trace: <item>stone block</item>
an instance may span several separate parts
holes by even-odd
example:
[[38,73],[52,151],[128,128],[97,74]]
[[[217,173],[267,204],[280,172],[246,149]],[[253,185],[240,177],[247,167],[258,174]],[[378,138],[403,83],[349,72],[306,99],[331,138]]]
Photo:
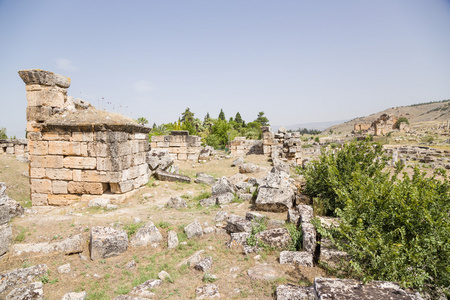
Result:
[[81,155],[81,146],[80,142],[57,141],[50,141],[49,144],[49,154],[58,155]]
[[141,246],[147,246],[158,247],[161,242],[163,238],[157,227],[150,221],[149,222],[144,225],[146,226],[141,227],[131,239],[130,244],[136,247]]
[[70,194],[85,194],[100,195],[104,193],[108,188],[108,184],[106,183],[92,182],[78,182],[70,181],[69,183],[68,181],[67,189]]
[[188,239],[190,239],[197,236],[199,237],[203,236],[203,232],[202,228],[200,224],[196,219],[195,221],[187,225],[184,229]]
[[80,170],[73,170],[73,181],[81,181],[82,179],[82,175],[81,177],[82,171]]
[[88,153],[88,149],[87,144],[88,146],[88,142],[80,142],[80,155],[85,157],[88,156],[89,156]]
[[106,157],[110,156],[109,147],[110,146],[106,143],[102,142],[88,142],[87,147],[87,152],[88,156],[93,157]]
[[29,91],[26,93],[27,101],[27,106],[41,106],[60,107],[64,107],[64,94],[60,90],[56,89],[43,89],[45,90]]
[[316,295],[313,287],[311,286],[298,286],[290,284],[286,284],[288,285],[279,285],[276,290],[276,299],[279,300],[317,300]]
[[63,169],[65,168],[59,169],[47,168],[46,171],[46,175],[49,179],[58,180],[72,180],[72,170],[68,169]]
[[139,152],[141,153],[137,153],[131,156],[131,165],[133,166],[140,165],[146,163],[146,153],[144,152]]
[[75,195],[48,195],[48,203],[49,205],[60,206],[70,205],[71,203],[78,202],[79,200],[79,196]]
[[144,140],[148,141],[148,134],[142,133],[135,133],[134,135],[134,139],[139,140]]
[[291,241],[292,240],[287,229],[285,228],[274,228],[276,229],[271,229],[260,232],[254,236],[259,240],[260,240],[267,245],[274,248],[281,249],[286,249]]
[[28,143],[28,149],[31,155],[47,155],[48,153],[48,142],[46,141],[33,141],[31,139]]
[[136,189],[142,186],[143,186],[148,183],[150,175],[148,174],[144,174],[144,175],[137,177],[139,178],[134,179],[134,189]]
[[64,132],[66,131],[61,132],[53,131],[51,132],[43,132],[42,134],[42,138],[43,140],[52,141],[70,141],[71,137],[71,136],[70,132]]
[[42,133],[40,132],[27,132],[27,138],[30,142],[30,140],[36,141],[38,141],[42,140]]
[[[131,153],[131,141],[126,141],[118,144],[117,143],[117,155],[119,156],[130,155]],[[116,153],[114,148],[116,145],[110,145],[110,151],[112,156]]]
[[176,181],[190,183],[191,181],[191,180],[188,176],[177,174],[175,174],[163,171],[157,170],[155,174],[157,174],[155,176],[159,179],[157,180],[168,181]]
[[111,143],[120,142],[126,142],[128,139],[128,133],[124,132],[116,131],[98,131],[94,133],[94,140],[97,141]]
[[50,156],[52,155],[46,156],[34,156],[30,155],[29,157],[30,161],[30,167],[33,168],[63,168],[63,156]]
[[47,179],[32,179],[30,180],[31,184],[31,193],[49,194],[52,193],[52,187],[51,180]]
[[168,142],[157,142],[157,144],[155,148],[169,148],[170,146]]
[[44,168],[30,168],[30,177],[33,178],[44,178],[46,175],[46,169]]
[[67,194],[68,190],[68,183],[65,181],[52,181],[52,188],[53,194]]
[[119,255],[127,251],[128,245],[128,237],[126,231],[121,229],[115,229],[111,227],[102,227],[96,226],[91,229],[89,248],[90,252],[91,259],[94,260],[103,259]]
[[90,142],[94,141],[94,132],[73,132],[72,134],[71,141],[78,142]]
[[81,181],[88,182],[108,182],[107,177],[107,172],[104,171],[88,170],[81,173]]
[[28,122],[33,121],[38,122],[42,122],[47,120],[52,114],[52,108],[47,106],[28,106],[26,110],[27,123]]
[[295,264],[301,266],[313,267],[313,254],[305,251],[282,251],[281,253],[280,251],[280,256],[279,260],[280,264]]
[[112,193],[119,194],[124,193],[130,191],[134,189],[134,180],[129,180],[125,181],[116,183],[110,183],[110,188]]
[[93,157],[84,157],[68,156],[63,159],[63,164],[64,168],[79,169],[96,169],[97,165],[97,159]]
[[48,205],[48,196],[47,194],[31,193],[31,198],[32,206],[44,206]]
[[8,154],[14,154],[14,146],[9,146],[11,147],[7,147],[6,152]]

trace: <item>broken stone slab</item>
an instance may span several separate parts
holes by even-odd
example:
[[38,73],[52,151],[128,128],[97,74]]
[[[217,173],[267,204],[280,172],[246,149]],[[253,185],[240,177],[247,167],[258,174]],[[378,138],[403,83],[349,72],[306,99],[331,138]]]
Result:
[[212,257],[210,256],[204,258],[197,263],[194,268],[197,270],[205,272],[210,269],[211,269],[213,261]]
[[174,160],[170,155],[167,150],[163,150],[156,149],[149,151],[147,154],[146,161],[152,171],[158,170],[162,170],[164,171],[168,169],[169,167],[173,165],[174,161]]
[[282,276],[275,268],[266,264],[261,264],[253,267],[249,269],[247,273],[252,280],[253,280],[274,281]]
[[328,266],[333,269],[337,269],[340,265],[341,263],[345,263],[344,264],[348,262],[348,255],[346,252],[328,248],[321,244],[320,251],[319,262],[324,263]]
[[310,253],[314,253],[316,248],[316,231],[313,225],[309,223],[301,223],[303,240],[303,250],[308,252]]
[[314,216],[313,210],[313,206],[301,204],[296,207],[296,208],[300,216],[300,222],[303,223],[310,223]]
[[71,292],[64,295],[61,300],[86,300],[87,296],[87,294],[84,290],[83,292]]
[[105,227],[97,226],[91,228],[90,241],[89,246],[91,259],[94,260],[107,258],[120,255],[122,253],[126,252],[128,247],[128,236],[125,230],[119,229],[115,229],[111,227]]
[[281,285],[277,287],[276,292],[276,300],[316,300],[316,295],[313,287],[311,286],[298,286],[290,284],[286,284],[288,285]]
[[263,186],[271,188],[292,188],[294,187],[289,177],[289,174],[285,172],[277,170],[272,169],[272,171],[268,173],[266,177],[263,181]]
[[0,257],[4,254],[9,250],[9,246],[12,240],[12,233],[11,226],[8,224],[3,224],[5,225],[0,225]]
[[202,199],[200,200],[199,203],[201,206],[206,207],[212,206],[217,204],[217,197],[213,196],[208,198]]
[[298,210],[290,208],[291,209],[288,209],[287,217],[287,221],[293,224],[297,227],[298,227],[300,220],[300,215],[298,211]]
[[234,194],[230,192],[228,192],[226,193],[220,194],[215,196],[216,198],[216,204],[221,205],[228,204],[232,202],[234,198]]
[[180,197],[171,197],[169,201],[166,204],[166,206],[171,208],[178,209],[187,208],[187,204],[185,200]]
[[110,199],[100,198],[96,198],[91,200],[90,200],[88,204],[88,207],[101,207],[106,208],[110,203]]
[[85,241],[82,234],[78,234],[59,242],[48,243],[44,242],[45,243],[21,244],[15,244],[10,248],[14,255],[20,255],[24,253],[39,253],[48,254],[53,252],[57,252],[62,253],[67,255],[72,254],[79,253],[83,252],[83,248]]
[[220,297],[220,295],[218,287],[214,284],[206,284],[206,285],[199,287],[197,287],[195,291],[197,295],[196,299],[218,298]]
[[150,279],[132,289],[129,294],[130,296],[146,298],[152,298],[156,295],[154,293],[149,290],[153,289],[162,284],[162,280],[158,279]]
[[159,180],[163,181],[180,182],[190,183],[192,181],[191,180],[188,176],[177,174],[170,173],[165,171],[157,170],[155,174],[156,178]]
[[248,182],[244,181],[240,181],[235,184],[236,189],[240,191],[248,191],[254,186]]
[[245,219],[244,217],[236,215],[230,215],[227,220],[227,224],[225,229],[226,229],[228,233],[249,232],[251,232],[252,226],[252,222]]
[[268,187],[258,187],[258,195],[255,201],[255,208],[258,210],[270,211],[275,212],[284,212],[293,207],[293,202],[295,199],[295,195],[293,190],[289,188],[285,189],[272,188]]
[[198,237],[199,237],[203,236],[203,232],[202,228],[200,224],[196,219],[195,221],[187,225],[184,229],[188,239],[190,239],[197,236]]
[[62,265],[57,268],[57,271],[59,274],[70,273],[71,269],[71,267],[70,263],[68,263],[63,265]]
[[295,264],[300,266],[313,267],[313,254],[305,251],[283,251],[281,252],[280,253],[280,259],[279,257],[280,264]]
[[32,282],[40,276],[46,275],[48,271],[48,268],[46,264],[42,264],[34,266],[20,269],[16,269],[8,273],[0,274],[0,294],[14,287],[18,287],[19,286],[28,284]]
[[170,230],[168,233],[168,249],[172,249],[177,247],[179,243],[179,242],[176,231]]
[[33,84],[39,85],[52,86],[56,85],[63,88],[70,88],[71,79],[68,77],[48,71],[36,69],[28,69],[26,70],[22,70],[18,71],[19,75],[24,82],[28,85],[35,85]]
[[284,227],[285,223],[285,221],[283,220],[271,219],[267,221],[267,227],[268,229],[272,229]]
[[210,186],[214,185],[215,184],[215,180],[213,176],[205,174],[206,173],[197,173],[196,175],[196,179],[193,181],[196,183],[202,184],[206,184]]
[[244,163],[244,159],[243,157],[239,157],[233,161],[231,166],[233,167],[236,166],[238,167]]
[[201,259],[201,253],[205,252],[203,251],[205,250],[200,250],[198,251],[189,257],[185,259],[178,264],[177,263],[177,268],[178,268],[186,264],[189,264],[189,266],[195,266]]
[[247,241],[247,240],[250,236],[250,233],[246,232],[240,232],[238,233],[231,233],[230,236],[230,240],[227,245],[229,249],[237,246],[246,245]]
[[355,300],[364,299],[386,299],[423,300],[423,297],[419,293],[415,293],[403,289],[398,285],[392,282],[378,281],[374,281],[364,284],[360,281],[349,279],[341,279],[316,277],[314,280],[314,287],[318,300],[337,299]]
[[289,244],[292,240],[287,229],[285,228],[274,228],[276,229],[271,229],[260,232],[257,234],[255,236],[258,240],[271,247],[278,249],[283,249],[287,248]]
[[251,173],[255,173],[261,171],[261,169],[259,166],[252,163],[246,163],[239,165],[239,172],[244,174]]
[[7,296],[6,294],[6,300],[19,300],[26,299],[39,300],[43,300],[44,298],[43,283],[39,281],[38,281],[27,285],[14,288]]
[[228,193],[235,193],[235,188],[233,184],[225,177],[223,177],[219,179],[219,181],[214,184],[211,189],[212,189],[212,195],[218,195]]
[[255,221],[260,222],[265,220],[266,218],[266,216],[262,214],[255,212],[247,212],[246,215],[246,220],[251,221]]
[[249,201],[249,202],[253,199],[253,195],[249,193],[242,193],[238,192],[238,199],[244,201]]
[[130,240],[130,244],[135,247],[146,246],[150,246],[155,248],[159,246],[163,238],[161,234],[157,228],[153,223],[154,222],[148,221],[143,227],[139,228],[135,235]]
[[214,221],[218,222],[222,222],[226,220],[228,217],[228,213],[225,211],[218,211],[214,219]]

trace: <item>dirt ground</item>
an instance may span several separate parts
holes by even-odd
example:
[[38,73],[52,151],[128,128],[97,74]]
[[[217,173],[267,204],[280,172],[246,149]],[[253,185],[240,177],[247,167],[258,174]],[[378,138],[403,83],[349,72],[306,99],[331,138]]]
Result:
[[[257,254],[244,255],[241,249],[230,249],[225,246],[230,236],[211,234],[188,240],[183,232],[184,227],[196,219],[205,227],[215,225],[214,217],[219,210],[224,210],[231,214],[243,215],[252,209],[249,202],[233,203],[222,208],[216,207],[204,208],[198,205],[198,196],[212,190],[208,185],[164,182],[151,179],[145,187],[113,211],[107,211],[100,209],[87,208],[87,203],[79,203],[64,207],[32,207],[33,212],[12,220],[14,243],[31,243],[60,241],[76,234],[83,234],[86,244],[82,255],[28,255],[14,256],[10,251],[0,259],[0,274],[16,269],[43,263],[47,264],[50,271],[44,286],[45,299],[60,299],[65,293],[73,291],[86,291],[89,299],[112,299],[121,294],[126,294],[135,286],[149,279],[158,279],[157,274],[162,270],[168,271],[172,280],[165,280],[161,286],[154,289],[155,299],[191,299],[196,297],[195,288],[207,284],[203,280],[203,273],[187,266],[177,267],[177,264],[197,251],[204,250],[202,257],[211,256],[213,260],[212,268],[208,273],[218,276],[214,283],[218,286],[222,299],[273,299],[276,285],[287,283],[310,285],[314,277],[328,275],[320,268],[295,267],[278,263],[279,251],[261,251],[259,260],[255,259]],[[90,228],[94,226],[113,226],[117,228],[132,228],[136,226],[135,218],[142,220],[141,225],[150,220],[157,226],[164,238],[163,242],[159,248],[145,247],[135,248],[129,247],[127,252],[119,256],[101,260],[91,261],[89,257],[88,245]],[[29,179],[22,174],[27,171],[28,164],[19,162],[12,156],[0,155],[0,181],[7,182],[7,195],[29,207]],[[206,163],[178,162],[181,174],[189,175],[193,180],[197,171],[212,175],[216,178],[223,176],[231,177],[239,173],[237,167],[231,167],[233,158],[219,158]],[[251,280],[247,273],[248,269],[258,264],[266,264],[274,267],[280,275],[277,280],[270,282]],[[253,177],[264,177],[272,166],[265,156],[252,155],[246,157],[245,161],[260,165],[265,171],[249,175]],[[172,196],[180,196],[187,201],[189,208],[178,210],[165,207],[166,203]],[[188,243],[171,250],[167,249],[167,233],[171,229],[178,233],[179,241]],[[286,220],[287,213],[261,212],[271,219]],[[70,262],[71,272],[67,274],[58,274],[57,267]],[[126,264],[133,260],[137,263],[135,268],[127,269]]]

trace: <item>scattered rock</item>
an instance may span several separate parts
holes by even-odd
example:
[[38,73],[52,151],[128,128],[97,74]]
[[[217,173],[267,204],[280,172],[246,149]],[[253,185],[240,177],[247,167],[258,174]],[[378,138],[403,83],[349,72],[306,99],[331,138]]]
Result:
[[66,263],[68,264],[61,265],[61,266],[57,268],[57,272],[60,274],[66,273],[70,273],[71,269],[71,267],[70,263]]
[[159,180],[163,181],[180,182],[190,183],[191,181],[190,177],[183,175],[179,174],[175,174],[160,170],[157,170],[155,174],[156,178]]
[[217,204],[217,197],[213,196],[208,198],[202,199],[201,199],[199,203],[200,203],[201,206],[206,207],[212,206]]
[[148,298],[153,298],[155,294],[152,292],[150,290],[162,284],[162,280],[156,279],[151,279],[133,288],[129,294],[130,296]]
[[39,281],[38,281],[27,285],[14,288],[6,297],[6,300],[19,300],[26,299],[39,300],[43,300],[44,298],[43,283]]
[[196,219],[195,221],[191,223],[184,228],[184,230],[186,234],[188,239],[190,239],[197,236],[199,237],[203,236],[203,232],[202,228],[200,224]]
[[262,214],[255,212],[247,212],[246,215],[246,220],[251,221],[264,221],[266,218],[266,216]]
[[92,260],[102,259],[119,255],[127,251],[128,245],[128,236],[125,230],[119,229],[115,229],[111,227],[104,227],[96,226],[91,229],[89,248],[90,248],[90,255]]
[[280,264],[295,264],[300,266],[313,267],[313,254],[305,251],[283,251],[281,252],[280,253],[280,259],[279,257]]
[[40,264],[35,266],[19,269],[14,270],[8,273],[0,274],[0,294],[14,287],[18,287],[19,286],[28,284],[32,282],[40,276],[46,275],[48,271],[48,267],[44,264]]
[[254,280],[274,281],[275,280],[281,276],[276,269],[272,267],[265,264],[261,264],[253,267],[248,270],[248,274],[251,279]]
[[49,243],[21,244],[15,244],[11,247],[11,251],[16,255],[20,255],[24,253],[28,253],[32,252],[36,253],[38,252],[46,254],[54,252],[59,252],[68,255],[70,254],[81,253],[85,244],[85,241],[81,233],[59,242]]
[[235,189],[233,185],[226,177],[223,177],[219,179],[219,181],[212,186],[212,195],[218,195],[226,193],[234,193],[235,191]]
[[157,228],[153,223],[153,222],[150,221],[143,226],[144,227],[139,228],[137,232],[134,237],[131,238],[130,243],[131,245],[136,247],[143,246],[147,246],[149,245],[153,247],[158,247],[163,238],[161,234]]
[[214,219],[214,221],[218,222],[222,222],[226,220],[228,216],[228,213],[225,211],[218,211]]
[[118,206],[114,204],[107,204],[106,206],[106,210],[114,210],[118,209]]
[[178,268],[182,266],[182,265],[189,264],[189,266],[195,266],[201,259],[201,258],[200,254],[204,252],[204,250],[200,250],[198,251],[186,259],[185,259],[178,264],[177,267]]
[[234,198],[234,194],[230,192],[229,192],[217,195],[216,196],[216,204],[221,205],[228,204],[232,202]]
[[169,279],[170,281],[171,277],[170,274],[163,270],[164,271],[159,272],[158,274],[158,278],[161,280]]
[[278,212],[282,212],[286,211],[293,206],[293,201],[295,200],[295,196],[294,189],[291,187],[274,188],[269,186],[260,186],[258,189],[258,195],[255,201],[255,205],[256,209],[260,210]]
[[175,231],[171,230],[168,233],[168,248],[171,249],[175,248],[177,247],[179,243],[178,239],[177,234]]
[[276,299],[279,300],[317,300],[316,295],[313,287],[311,286],[305,287],[307,286],[298,286],[290,284],[286,284],[288,285],[281,285],[277,287],[276,292]]
[[300,220],[300,215],[298,211],[298,210],[290,208],[288,211],[287,217],[287,221],[293,224],[297,227],[298,227]]
[[277,228],[275,229],[271,229],[260,232],[254,236],[256,237],[256,238],[265,244],[271,247],[278,249],[284,249],[288,246],[292,239],[291,238],[287,229],[285,228]]
[[206,284],[206,285],[199,287],[196,288],[197,299],[202,299],[220,297],[220,295],[218,287],[214,284]]
[[204,229],[203,228],[203,233],[206,234],[210,234],[214,233],[214,228],[212,227],[208,227]]
[[252,225],[251,221],[246,220],[245,218],[237,215],[230,215],[227,221],[226,229],[228,233],[247,232],[251,232],[252,226]]
[[211,269],[213,261],[213,260],[211,256],[207,257],[206,257],[201,260],[195,265],[195,269],[198,270],[205,272],[210,269]]
[[253,195],[249,193],[238,193],[238,199],[244,201],[251,201],[253,199]]
[[132,260],[126,264],[125,267],[127,269],[131,269],[136,267],[136,263],[135,260]]
[[0,225],[0,257],[8,251],[10,243],[11,243],[12,239],[12,233],[11,226],[8,224],[3,224],[5,225]]
[[250,236],[250,233],[248,232],[240,232],[238,233],[231,233],[230,236],[231,237],[230,240],[227,245],[230,248],[237,246],[245,245],[247,240]]
[[300,205],[297,206],[297,211],[299,212],[300,218],[300,222],[303,223],[310,223],[310,222],[313,218],[313,208],[311,207],[313,206],[300,204]]
[[197,173],[196,175],[196,179],[193,181],[196,183],[202,184],[206,184],[210,186],[214,185],[215,184],[215,180],[213,176],[205,174],[206,173]]
[[283,220],[272,219],[267,221],[267,226],[270,230],[271,229],[277,228],[284,227],[285,223],[285,221]]
[[178,209],[187,208],[187,204],[185,200],[180,197],[173,197],[167,202],[166,206],[172,208]]
[[244,164],[244,159],[243,157],[239,157],[233,161],[231,166],[234,167],[234,166],[238,166],[238,167],[243,164]]
[[309,252],[309,253],[313,253],[315,252],[316,244],[316,233],[315,229],[313,225],[309,223],[301,223],[303,239],[303,250]]
[[239,165],[239,172],[244,174],[249,173],[255,173],[261,171],[261,168],[258,166],[252,163],[246,163]]
[[89,207],[101,207],[106,208],[107,205],[110,204],[110,200],[108,199],[100,198],[96,198],[89,201],[88,206]]
[[61,300],[86,300],[87,296],[87,294],[84,290],[83,292],[73,292],[65,294]]

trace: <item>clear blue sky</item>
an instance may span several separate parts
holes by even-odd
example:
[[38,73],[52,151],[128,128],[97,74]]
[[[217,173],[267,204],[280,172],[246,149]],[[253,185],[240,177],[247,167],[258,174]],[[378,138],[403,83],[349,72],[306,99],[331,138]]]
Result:
[[222,107],[228,119],[239,111],[245,121],[253,121],[259,111],[264,111],[272,124],[285,126],[302,123],[342,120],[370,114],[391,107],[450,98],[450,0],[379,0],[267,1],[263,0],[143,1],[62,1],[0,0],[0,127],[6,127],[9,135],[23,136],[26,122],[26,100],[24,84],[16,73],[20,69],[39,68],[72,77],[69,95],[89,101],[94,105],[135,118],[144,117],[157,124],[175,121],[188,106],[201,120],[208,111],[215,118]]

